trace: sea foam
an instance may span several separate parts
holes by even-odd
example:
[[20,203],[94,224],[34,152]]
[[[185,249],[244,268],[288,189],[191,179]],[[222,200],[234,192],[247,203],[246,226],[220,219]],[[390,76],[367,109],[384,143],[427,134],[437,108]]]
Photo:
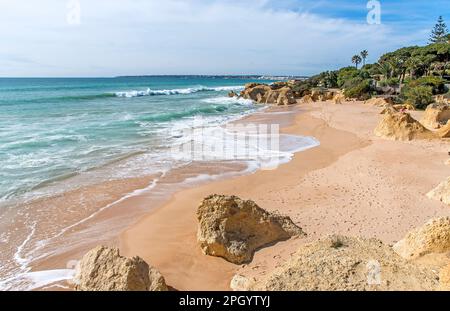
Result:
[[209,87],[200,86],[198,87],[177,89],[173,89],[153,90],[149,88],[147,90],[141,91],[136,90],[116,92],[114,96],[128,98],[147,96],[175,95],[183,95],[195,93],[200,92],[213,92],[234,91],[241,90],[244,88],[241,86],[231,86]]

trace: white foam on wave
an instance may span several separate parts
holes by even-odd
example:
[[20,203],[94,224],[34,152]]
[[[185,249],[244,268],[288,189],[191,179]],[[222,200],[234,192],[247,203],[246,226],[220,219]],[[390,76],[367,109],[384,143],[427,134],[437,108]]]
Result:
[[235,97],[228,97],[222,96],[224,97],[219,97],[203,99],[202,102],[208,103],[211,104],[235,104],[246,105],[250,106],[254,104],[253,100]]
[[153,90],[149,88],[143,91],[139,91],[135,90],[129,91],[115,92],[115,96],[119,97],[130,98],[146,96],[170,95],[183,95],[195,93],[205,91],[214,91],[218,92],[225,91],[240,90],[244,88],[241,86],[231,86],[211,87],[207,87],[202,86],[198,87],[178,89],[173,89]]
[[73,279],[75,275],[75,269],[59,269],[55,270],[48,270],[32,272],[28,272],[20,274],[12,278],[0,282],[0,290],[12,290],[31,291],[37,289],[42,288],[48,285],[63,281],[68,281]]

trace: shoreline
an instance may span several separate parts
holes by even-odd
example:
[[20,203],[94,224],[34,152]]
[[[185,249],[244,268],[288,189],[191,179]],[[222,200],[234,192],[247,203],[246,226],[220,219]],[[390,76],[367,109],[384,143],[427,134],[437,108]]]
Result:
[[[229,283],[234,274],[238,273],[247,276],[261,276],[282,263],[303,244],[333,233],[378,238],[387,243],[392,243],[402,238],[407,231],[423,223],[432,217],[450,215],[450,210],[443,204],[427,199],[424,194],[446,176],[444,162],[447,155],[442,151],[448,146],[445,142],[438,146],[430,142],[416,142],[406,143],[380,140],[374,137],[372,123],[378,122],[379,109],[356,103],[346,104],[338,107],[329,103],[322,103],[318,105],[304,106],[306,111],[296,115],[294,124],[283,128],[282,132],[313,136],[321,142],[321,146],[296,154],[293,160],[272,171],[259,171],[253,174],[220,181],[176,193],[167,204],[153,211],[123,233],[120,238],[120,248],[124,256],[140,256],[160,271],[169,285],[178,290],[230,290]],[[259,206],[270,211],[278,210],[287,215],[309,235],[306,239],[291,239],[257,251],[252,262],[246,265],[234,265],[222,259],[203,255],[196,241],[197,222],[195,217],[196,209],[203,198],[213,193],[228,195],[236,195],[244,199],[254,200]],[[428,158],[443,158],[439,163],[430,163],[431,174],[418,183],[415,175],[401,170],[410,164],[405,160],[419,158],[429,152]],[[367,122],[363,119],[347,124],[342,124],[338,110],[356,110],[359,116],[369,114],[373,117]],[[379,158],[382,150],[399,152],[402,148],[422,152],[418,157],[413,153],[403,159],[389,153],[384,160]],[[400,165],[401,177],[388,180],[392,167],[388,165]],[[408,190],[398,182],[404,178],[412,188]],[[367,177],[363,176],[361,170],[369,170]],[[367,178],[367,187],[359,182]],[[325,171],[336,173],[326,175]],[[424,206],[412,205],[418,202]],[[411,202],[411,210],[406,209]],[[407,190],[405,194],[396,193]],[[379,183],[385,178],[385,184]],[[437,149],[430,153],[430,148]],[[369,158],[360,157],[368,154]],[[373,163],[376,158],[380,163]],[[359,129],[361,133],[353,133]]]
[[[446,177],[443,161],[448,157],[443,151],[448,147],[448,142],[422,142],[416,141],[407,143],[386,141],[374,137],[373,129],[379,119],[379,109],[359,103],[346,103],[342,105],[331,105],[328,101],[309,105],[298,105],[287,107],[274,107],[248,115],[234,122],[276,123],[280,125],[281,133],[314,137],[320,141],[320,146],[296,153],[291,161],[271,171],[259,170],[246,175],[234,165],[226,168],[224,163],[210,164],[206,171],[219,171],[218,180],[210,179],[180,187],[155,202],[145,192],[119,201],[119,205],[98,214],[95,218],[95,226],[83,226],[67,237],[64,242],[75,243],[75,247],[68,251],[62,251],[33,262],[30,266],[32,271],[66,269],[69,261],[78,259],[89,249],[99,244],[119,247],[124,256],[139,256],[161,271],[170,286],[178,290],[229,290],[229,283],[233,275],[237,273],[249,276],[262,275],[280,264],[302,244],[332,233],[337,233],[379,238],[389,244],[402,237],[408,230],[421,224],[432,217],[450,214],[443,204],[426,199],[424,194]],[[292,239],[258,251],[252,263],[239,267],[222,259],[203,255],[196,241],[197,222],[195,218],[196,209],[203,198],[213,193],[234,195],[253,200],[263,208],[270,211],[277,210],[291,217],[309,236],[305,239]],[[408,191],[410,203],[419,200],[430,209],[424,212],[416,207],[417,215],[406,214],[400,201],[390,193],[392,189],[380,187],[380,173],[371,175],[378,166],[372,163],[385,150],[391,153],[387,159],[394,160],[391,168],[401,171],[408,159],[399,159],[398,154],[403,148],[411,150],[412,163],[418,163],[427,151],[432,151],[426,158],[435,160],[442,158],[440,163],[426,163],[432,172],[425,182],[416,182],[414,191]],[[363,153],[368,154],[372,161],[360,163],[362,168],[369,169],[367,193],[359,193],[352,180],[339,180],[336,184],[330,185],[330,180],[347,171],[335,171],[344,168],[351,170],[354,163],[360,161]],[[394,206],[394,218],[382,207],[370,201],[369,196],[376,190],[380,191],[385,201]],[[71,289],[65,282],[57,282],[36,289],[45,290]],[[97,239],[76,247],[76,241],[82,239],[83,234],[97,235]],[[365,208],[361,211],[355,211],[355,201],[365,201]],[[137,181],[129,189],[127,196],[143,185]],[[401,221],[390,229],[384,216],[389,216],[389,221]],[[101,228],[119,232],[103,238],[105,232]],[[123,181],[116,186],[123,191],[127,181]],[[369,217],[372,206],[376,206],[375,217]],[[390,184],[399,187],[399,180],[390,180]],[[407,174],[407,179],[416,180],[415,174]],[[341,163],[343,158],[351,158],[350,162]],[[346,204],[333,199],[340,196]],[[358,187],[364,187],[365,181],[361,181]],[[422,193],[417,191],[417,187],[423,187]],[[223,174],[225,168],[231,176]],[[128,211],[136,211],[131,215],[127,215]],[[364,223],[371,224],[364,229]],[[328,175],[321,172],[330,170]],[[339,209],[332,205],[337,202]],[[381,231],[377,226],[386,228]],[[387,177],[391,172],[384,172]],[[143,184],[148,185],[148,179]]]
[[[104,244],[110,246],[117,246],[119,233],[142,217],[148,212],[161,206],[175,193],[183,189],[196,187],[205,183],[253,173],[255,169],[250,167],[246,163],[237,161],[204,161],[177,168],[165,175],[154,175],[135,178],[130,178],[86,186],[46,198],[38,199],[27,206],[28,210],[43,210],[47,213],[57,214],[61,216],[60,220],[54,222],[62,225],[49,232],[44,232],[47,227],[34,224],[29,228],[24,220],[22,231],[24,241],[17,250],[11,248],[15,258],[23,259],[23,266],[18,266],[18,263],[11,262],[11,271],[16,270],[19,275],[29,272],[50,272],[70,268],[74,260],[78,260],[89,249],[99,244]],[[272,111],[276,114],[278,109],[271,107],[261,107],[253,113],[245,115],[238,119],[234,118],[227,123],[245,123],[248,119],[258,123],[258,119],[264,119],[267,111]],[[82,214],[81,220],[73,221],[71,225],[65,226],[66,220],[74,217],[65,211],[76,211],[78,208]],[[280,123],[290,123],[288,116],[294,113],[283,109]],[[67,287],[59,282],[55,284],[59,288]],[[58,210],[64,205],[63,211]],[[152,189],[159,193],[154,194]],[[53,285],[48,288],[53,289]]]

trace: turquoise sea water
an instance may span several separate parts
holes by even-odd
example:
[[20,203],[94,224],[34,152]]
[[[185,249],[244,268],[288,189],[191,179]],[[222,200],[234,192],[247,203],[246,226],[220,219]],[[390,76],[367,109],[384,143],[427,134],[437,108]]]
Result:
[[[228,77],[180,77],[124,77],[120,78],[26,79],[0,78],[0,203],[26,198],[31,198],[48,187],[82,174],[95,171],[116,162],[122,161],[120,166],[104,177],[109,179],[135,176],[150,173],[171,165],[164,154],[170,144],[177,139],[170,135],[174,128],[181,127],[194,117],[202,116],[208,122],[219,124],[229,119],[254,111],[259,108],[247,101],[227,98],[227,93],[231,90],[239,91],[245,83],[260,80]],[[134,156],[130,164],[123,160]]]

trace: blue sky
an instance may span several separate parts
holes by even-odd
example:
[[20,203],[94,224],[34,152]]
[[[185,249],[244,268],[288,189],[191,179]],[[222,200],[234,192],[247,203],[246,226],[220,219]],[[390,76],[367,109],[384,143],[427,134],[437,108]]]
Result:
[[[308,75],[350,64],[351,56],[363,49],[370,50],[369,62],[375,62],[381,54],[406,45],[426,45],[431,29],[439,15],[443,15],[450,26],[450,11],[449,0],[411,0],[407,1],[381,0],[381,25],[369,25],[366,20],[368,0],[157,0],[0,0],[0,38],[0,76],[104,76],[158,74],[277,74]],[[73,13],[78,4],[80,9],[79,19],[73,19]]]

